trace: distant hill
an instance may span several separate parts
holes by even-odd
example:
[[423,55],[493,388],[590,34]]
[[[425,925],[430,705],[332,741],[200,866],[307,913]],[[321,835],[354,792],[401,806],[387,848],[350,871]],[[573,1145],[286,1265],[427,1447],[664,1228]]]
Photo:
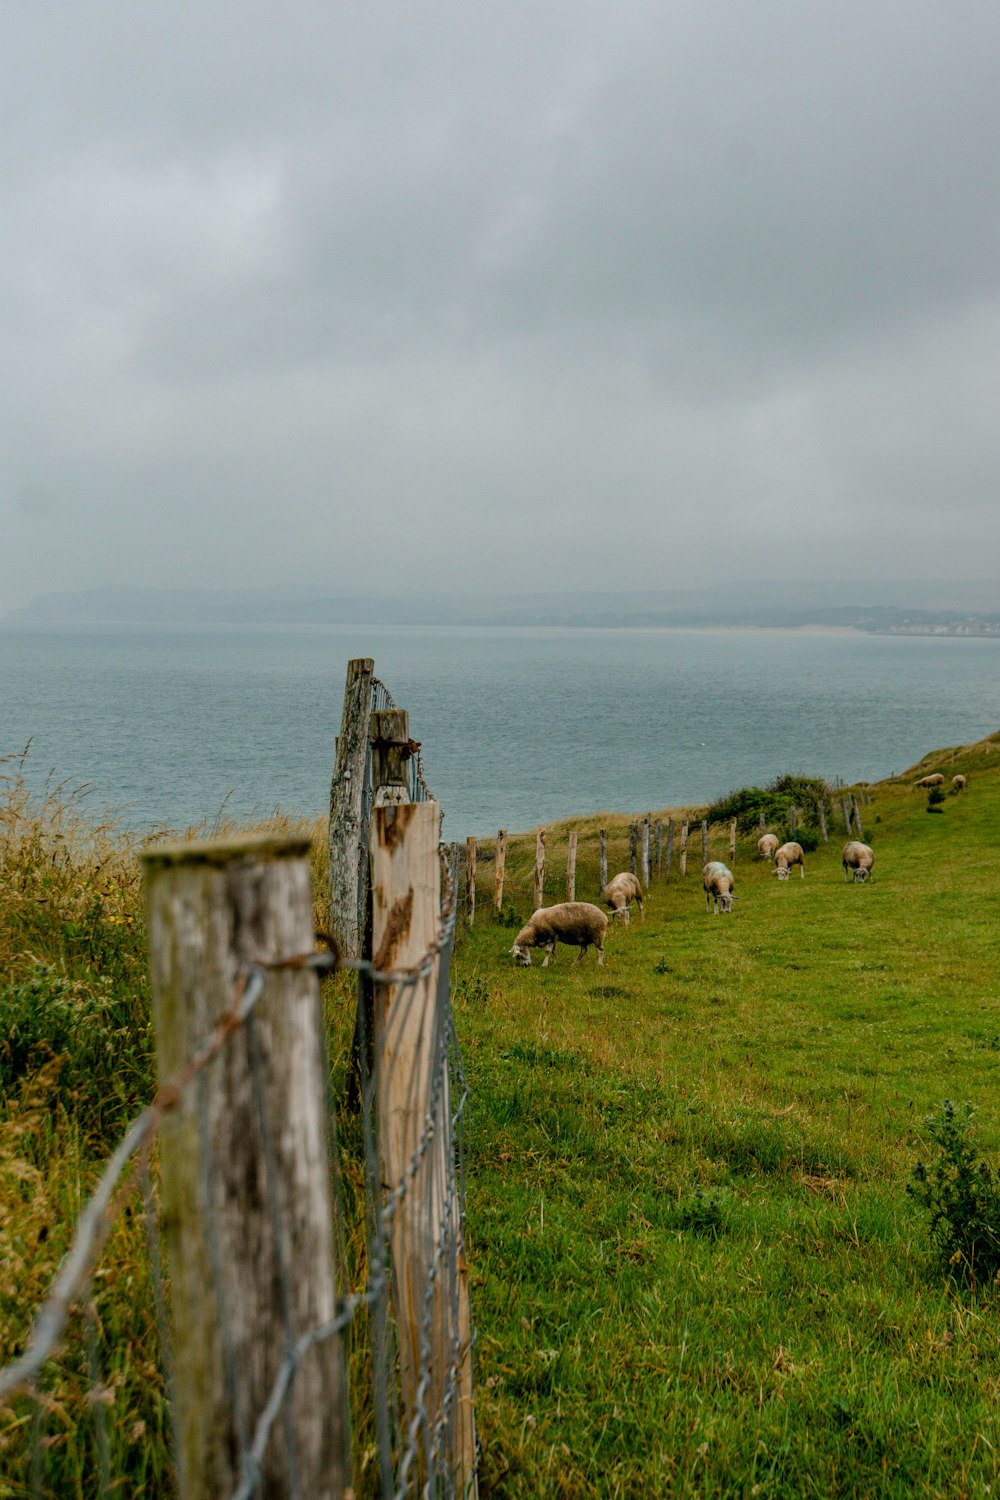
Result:
[[666,627],[845,628],[873,633],[1000,637],[1000,582],[889,581],[758,582],[689,590],[580,592],[513,595],[507,598],[472,594],[407,597],[314,589],[288,590],[232,590],[106,588],[45,594],[8,613],[0,624],[12,628],[52,624],[184,624],[201,625],[278,624],[301,625],[336,624],[493,625],[610,628]]

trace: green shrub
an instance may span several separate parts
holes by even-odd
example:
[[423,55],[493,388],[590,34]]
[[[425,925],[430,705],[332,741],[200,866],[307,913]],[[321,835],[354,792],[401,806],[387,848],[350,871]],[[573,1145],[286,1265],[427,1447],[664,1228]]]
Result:
[[974,1109],[969,1101],[959,1106],[945,1099],[937,1112],[925,1121],[927,1131],[939,1149],[939,1155],[932,1164],[916,1163],[906,1190],[930,1216],[930,1235],[945,1265],[954,1271],[963,1270],[978,1282],[990,1281],[1000,1274],[1000,1175],[978,1157],[970,1137]]
[[793,774],[786,774],[776,778],[765,787],[746,787],[734,791],[710,805],[704,814],[710,823],[724,823],[735,817],[740,831],[746,833],[756,831],[762,814],[768,824],[787,826],[790,807],[797,807],[800,819],[800,828],[795,837],[801,842],[802,823],[818,823],[817,807],[820,799],[831,796],[830,789],[822,779]]
[[820,835],[816,830],[806,827],[799,827],[794,834],[788,835],[799,843],[804,853],[813,853],[819,847]]
[[927,800],[927,812],[940,813],[942,810],[941,804],[945,803],[945,794],[940,787],[934,786],[929,789]]

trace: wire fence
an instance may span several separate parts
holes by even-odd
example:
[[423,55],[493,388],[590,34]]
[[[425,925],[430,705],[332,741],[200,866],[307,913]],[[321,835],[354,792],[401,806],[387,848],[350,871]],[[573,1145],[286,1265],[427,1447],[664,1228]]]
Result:
[[[381,968],[370,958],[344,958],[327,937],[328,948],[240,966],[225,1009],[182,1065],[128,1127],[78,1218],[75,1234],[22,1354],[0,1371],[0,1404],[15,1413],[5,1441],[23,1456],[17,1488],[0,1492],[47,1498],[71,1492],[59,1460],[60,1437],[46,1430],[53,1407],[44,1390],[45,1371],[57,1359],[69,1324],[82,1314],[86,1355],[82,1403],[94,1426],[89,1458],[76,1477],[79,1494],[188,1493],[175,1431],[173,1476],[162,1491],[151,1480],[131,1491],[111,1462],[113,1392],[102,1368],[103,1332],[93,1291],[103,1249],[116,1223],[139,1197],[164,1382],[174,1410],[170,1266],[164,1265],[158,1224],[161,1204],[156,1144],[165,1122],[187,1109],[197,1124],[207,1268],[221,1314],[221,1396],[229,1415],[227,1468],[236,1478],[227,1489],[195,1488],[235,1500],[275,1494],[309,1500],[317,1493],[290,1413],[297,1386],[310,1382],[315,1353],[350,1335],[355,1359],[367,1366],[367,1392],[360,1392],[352,1369],[352,1411],[320,1413],[320,1420],[372,1435],[352,1463],[349,1442],[339,1495],[368,1493],[384,1500],[475,1494],[475,1454],[468,1453],[472,1339],[465,1274],[465,1117],[469,1093],[450,1006],[450,963],[456,924],[455,874],[439,849],[441,899],[436,932],[415,963]],[[373,1009],[359,1002],[361,1108],[343,1132],[357,1153],[364,1186],[363,1247],[352,1270],[344,1241],[347,1219],[339,1158],[321,1168],[334,1183],[338,1286],[331,1289],[330,1316],[303,1321],[292,1265],[295,1210],[287,1191],[288,1162],[282,1158],[284,1121],[272,1117],[272,1035],[263,1006],[282,974],[306,972],[316,980],[345,970],[357,972],[360,992],[379,996],[378,1023]],[[220,1208],[227,1186],[213,1179],[213,1112],[208,1085],[238,1051],[252,1095],[242,1126],[258,1143],[260,1196],[268,1229],[259,1253],[269,1263],[281,1335],[259,1356],[267,1366],[266,1397],[252,1414],[247,1407],[245,1351],[253,1337],[227,1283],[233,1236]],[[407,1099],[411,1120],[403,1154],[390,1152],[386,1098]],[[360,860],[367,864],[372,805],[369,751]],[[397,1043],[416,1019],[422,1041],[418,1066]],[[413,801],[430,798],[417,752],[411,754]],[[374,680],[372,703],[395,708],[384,685]],[[403,1282],[418,1311],[413,1319],[403,1313]]]

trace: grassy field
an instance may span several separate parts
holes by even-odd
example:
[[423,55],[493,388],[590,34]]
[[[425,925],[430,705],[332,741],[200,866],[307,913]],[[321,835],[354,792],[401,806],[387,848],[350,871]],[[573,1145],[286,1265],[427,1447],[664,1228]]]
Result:
[[[930,757],[918,768],[966,772],[970,787],[932,816],[911,775],[871,787],[864,829],[877,854],[872,886],[844,885],[838,833],[806,859],[806,878],[779,883],[755,855],[755,838],[741,839],[734,868],[738,901],[731,916],[706,914],[697,847],[685,880],[653,881],[646,921],[609,931],[606,966],[562,948],[550,968],[516,969],[508,954],[518,920],[530,914],[534,838],[511,839],[504,924],[491,914],[492,865],[482,863],[476,926],[461,933],[454,962],[454,1007],[472,1092],[468,1142],[468,1204],[483,1493],[501,1496],[978,1496],[1000,1483],[998,1288],[972,1284],[964,1265],[944,1268],[906,1186],[915,1162],[935,1155],[924,1121],[944,1098],[973,1101],[979,1147],[994,1162],[1000,1150],[1000,1025],[995,942],[1000,908],[1000,739]],[[149,1032],[141,918],[132,852],[110,832],[23,805],[1,822],[0,1038],[0,1360],[19,1347],[97,1165],[149,1088]],[[46,1436],[64,1495],[92,1495],[98,1455],[85,1398],[88,1352],[99,1338],[104,1385],[114,1412],[110,1465],[121,1496],[167,1494],[165,1410],[140,1213],[123,1219],[103,1258],[92,1320],[81,1317],[47,1382]],[[568,829],[579,831],[577,897],[597,897],[597,827],[612,829],[611,872],[627,866],[627,820],[595,817],[549,829],[546,902],[561,899]],[[0,1497],[33,1493],[24,1449],[33,1411],[24,1401],[0,1419]],[[335,1077],[342,1080],[350,1026],[344,977],[327,994]],[[30,1034],[41,1009],[59,1031],[62,1068],[46,1062]],[[723,830],[713,830],[712,856],[728,858]]]

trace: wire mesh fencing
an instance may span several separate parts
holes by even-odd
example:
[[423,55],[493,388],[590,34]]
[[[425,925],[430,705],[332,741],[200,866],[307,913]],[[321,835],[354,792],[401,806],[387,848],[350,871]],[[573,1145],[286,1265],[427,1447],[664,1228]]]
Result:
[[[457,913],[452,875],[436,850],[434,931],[401,964],[307,948],[273,952],[281,918],[263,946],[271,956],[247,960],[270,920],[253,903],[283,904],[254,865],[283,852],[234,849],[224,857],[196,845],[177,857],[178,882],[168,926],[176,946],[197,949],[201,970],[181,954],[179,987],[206,1005],[200,987],[223,997],[214,1020],[167,1073],[152,1103],[129,1126],[78,1218],[73,1239],[22,1355],[0,1371],[0,1467],[14,1495],[279,1496],[459,1496],[477,1491],[469,1309],[464,1232],[466,1082],[450,1007],[450,961]],[[374,1001],[359,1008],[361,1109],[339,1122],[339,1155],[330,1112],[308,1115],[300,1079],[318,1071],[308,1037],[322,1028],[317,980],[353,970]],[[150,1398],[141,1416],[125,1422],[118,1341],[143,1351]],[[127,1239],[135,1304],[125,1311],[104,1286]],[[311,900],[300,869],[290,887],[311,930]],[[313,1276],[316,1237],[330,1248],[329,1275]],[[290,1037],[287,1028],[297,1009],[312,1018]],[[196,942],[183,925],[206,917]]]

